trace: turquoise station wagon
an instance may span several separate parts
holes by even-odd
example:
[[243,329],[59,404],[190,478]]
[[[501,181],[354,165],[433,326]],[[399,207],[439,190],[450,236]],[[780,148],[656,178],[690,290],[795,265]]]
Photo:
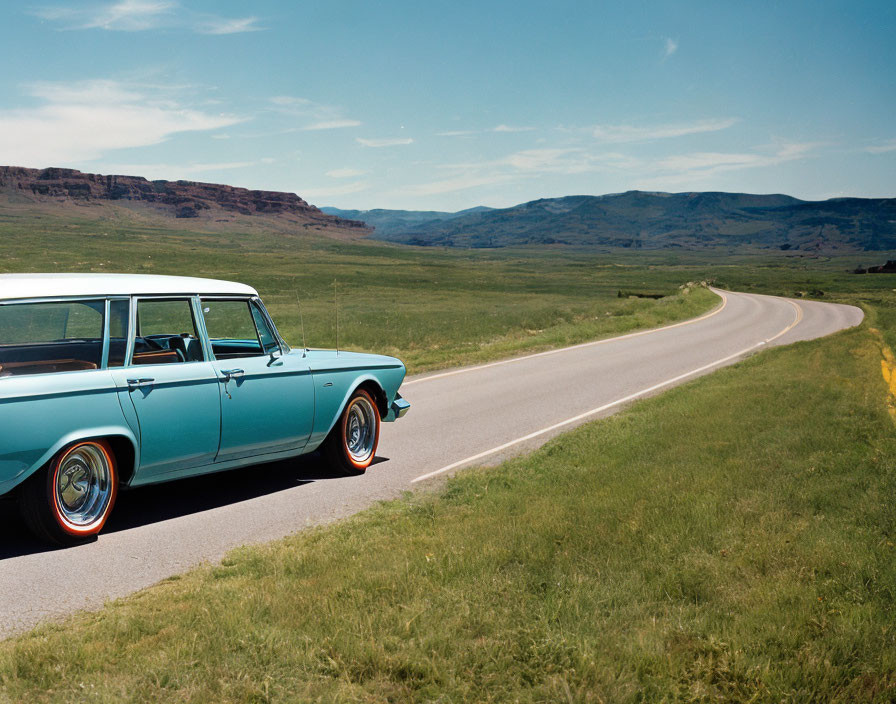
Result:
[[59,544],[73,544],[93,538],[101,530],[114,505],[118,488],[137,486],[295,456],[321,449],[328,461],[345,474],[362,474],[375,458],[381,421],[393,421],[406,413],[410,405],[397,393],[407,371],[401,361],[392,357],[327,350],[291,349],[282,339],[255,290],[244,284],[198,278],[116,274],[0,274],[0,495],[14,495],[27,525],[40,537]]

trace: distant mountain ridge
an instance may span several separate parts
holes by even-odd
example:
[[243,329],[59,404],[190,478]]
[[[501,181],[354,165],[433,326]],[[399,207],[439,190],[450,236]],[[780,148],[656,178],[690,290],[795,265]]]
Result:
[[343,233],[353,231],[362,236],[368,233],[368,227],[363,222],[343,219],[323,212],[293,193],[253,190],[225,185],[188,181],[152,181],[136,176],[91,174],[72,169],[58,168],[35,169],[11,166],[0,166],[0,193],[7,201],[21,207],[46,203],[56,206],[89,206],[93,204],[111,203],[126,206],[138,206],[162,216],[186,219],[199,219],[210,223],[234,221],[240,218],[261,216],[269,222],[280,220],[285,227],[306,226],[322,231],[333,229]]
[[189,228],[211,231],[272,231],[287,234],[316,233],[351,240],[371,235],[381,240],[410,245],[485,248],[534,245],[572,246],[589,249],[633,248],[652,249],[697,249],[710,248],[827,251],[896,250],[896,198],[838,198],[821,201],[807,201],[780,194],[765,195],[717,192],[670,193],[634,191],[596,196],[584,195],[539,199],[501,210],[481,206],[457,212],[428,211],[319,209],[293,193],[257,190],[193,181],[152,181],[136,176],[92,174],[65,168],[34,169],[0,165],[0,213],[135,219],[157,222],[175,218],[190,222]]
[[353,220],[361,221],[381,232],[394,232],[408,228],[414,228],[422,224],[442,220],[448,220],[470,214],[490,211],[494,209],[483,206],[479,206],[456,212],[430,211],[416,211],[381,209],[363,210],[345,210],[333,207],[322,207],[321,210],[325,213]]
[[[413,245],[480,248],[531,245],[570,245],[582,247],[665,249],[670,248],[697,249],[715,247],[796,249],[801,250],[896,250],[896,199],[839,198],[822,201],[806,201],[782,194],[765,195],[717,192],[666,193],[630,191],[602,196],[573,196],[536,200],[505,209],[479,209],[457,213],[437,213],[435,218],[425,220],[424,213],[410,211],[410,217],[402,216],[403,211],[343,211],[375,228],[374,238]],[[368,214],[381,212],[390,214],[382,219]]]

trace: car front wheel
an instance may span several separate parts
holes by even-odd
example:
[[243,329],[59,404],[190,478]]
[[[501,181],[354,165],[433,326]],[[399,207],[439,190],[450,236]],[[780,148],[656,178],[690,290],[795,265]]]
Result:
[[323,450],[329,462],[337,469],[346,474],[363,474],[373,461],[378,443],[380,428],[380,417],[374,401],[370,394],[364,389],[358,389],[353,394],[324,444]]
[[61,450],[46,468],[36,473],[23,484],[19,496],[21,512],[28,527],[40,538],[61,545],[73,545],[93,539],[101,530],[112,509],[116,498],[118,478],[115,457],[108,442],[104,440],[92,440],[77,443]]

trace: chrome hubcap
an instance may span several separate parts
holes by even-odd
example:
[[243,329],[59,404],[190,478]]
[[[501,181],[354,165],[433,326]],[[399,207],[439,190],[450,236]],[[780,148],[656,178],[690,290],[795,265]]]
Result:
[[348,453],[355,462],[360,463],[366,462],[373,454],[376,437],[376,412],[371,403],[365,397],[361,396],[354,400],[348,410],[348,415],[345,426],[345,443]]
[[56,477],[55,489],[58,508],[65,521],[80,527],[89,526],[104,515],[112,494],[111,470],[108,460],[104,452],[94,445],[83,445],[73,449],[61,460]]

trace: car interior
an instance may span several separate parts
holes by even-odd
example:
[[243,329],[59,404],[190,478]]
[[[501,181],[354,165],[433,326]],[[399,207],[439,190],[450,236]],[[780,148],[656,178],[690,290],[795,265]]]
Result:
[[200,361],[204,359],[200,341],[190,333],[182,333],[178,334],[156,334],[136,337],[132,364],[151,364],[176,363]]
[[90,340],[62,340],[43,343],[35,343],[19,345],[0,345],[0,377],[70,371],[80,371],[97,369],[101,363],[102,339]]
[[136,336],[132,363],[136,365],[196,362],[205,360],[202,345],[196,334],[196,327],[190,302],[185,299],[141,299],[137,305]]

